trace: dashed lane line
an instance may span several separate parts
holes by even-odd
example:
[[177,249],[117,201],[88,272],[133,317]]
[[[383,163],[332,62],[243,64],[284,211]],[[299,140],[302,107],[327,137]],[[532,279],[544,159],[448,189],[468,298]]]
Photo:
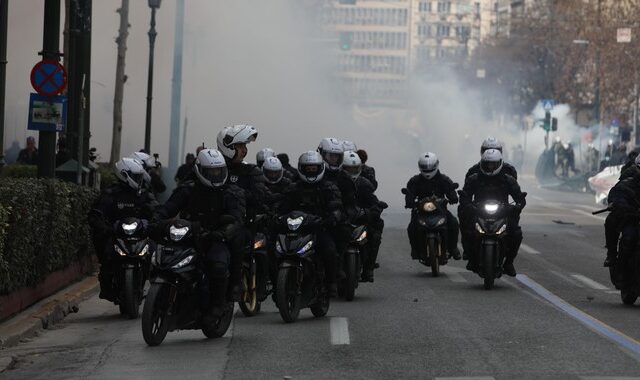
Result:
[[541,252],[530,246],[526,244],[522,243],[521,242],[520,248],[525,252],[529,254],[537,255],[541,254]]
[[570,274],[572,275],[570,276],[579,281],[588,287],[597,290],[609,290],[609,288],[608,287],[593,280],[583,275],[579,274]]
[[542,286],[524,274],[520,274],[515,277],[519,282],[530,289],[537,294],[568,315],[581,323],[593,331],[610,340],[617,344],[631,354],[636,360],[640,360],[640,342],[626,335],[618,330],[587,314],[571,305]]
[[348,322],[347,318],[343,317],[332,317],[330,320],[330,325],[331,345],[350,345],[350,340]]
[[576,213],[590,217],[603,221],[605,220],[605,217],[600,216],[598,215],[594,215],[589,212],[583,211],[584,210],[573,209],[572,211]]
[[614,376],[581,376],[580,379],[583,380],[640,380],[640,377],[634,377]]
[[583,284],[567,276],[560,272],[554,270],[550,270],[549,272],[566,281],[575,286],[579,288],[584,288]]
[[477,377],[436,377],[435,380],[495,380],[495,378],[490,376],[481,376]]
[[469,282],[460,274],[467,271],[468,270],[462,268],[450,265],[446,266],[441,268],[442,271],[450,281],[458,283],[464,283]]

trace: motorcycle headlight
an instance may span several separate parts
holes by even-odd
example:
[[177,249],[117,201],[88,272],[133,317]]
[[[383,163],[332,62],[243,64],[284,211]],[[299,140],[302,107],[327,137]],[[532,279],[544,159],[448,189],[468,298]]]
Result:
[[442,218],[436,223],[436,227],[437,226],[443,225],[446,221],[446,218]]
[[308,251],[313,245],[313,241],[309,241],[308,243],[304,245],[301,249],[297,251],[297,254],[301,255]]
[[302,223],[304,219],[301,215],[300,217],[294,218],[287,218],[287,222],[288,228],[292,231],[294,231],[298,229]]
[[279,253],[283,253],[283,249],[281,244],[280,241],[277,241],[276,244],[276,251]]
[[488,203],[484,205],[484,211],[491,215],[496,213],[500,205],[492,203]]
[[266,243],[265,239],[259,239],[261,240],[256,240],[254,243],[253,249],[255,250],[263,247],[267,244]]
[[485,232],[479,224],[479,223],[476,222],[475,225],[476,230],[481,234],[485,234]]
[[114,245],[114,248],[117,253],[121,256],[127,256],[127,255],[118,245]]
[[503,224],[499,229],[496,234],[499,235],[505,232],[507,227],[506,224]]
[[188,232],[189,231],[189,227],[183,227],[179,228],[172,225],[169,230],[171,240],[175,242],[177,242],[181,240]]
[[139,256],[144,256],[148,253],[149,249],[149,246],[150,245],[146,244],[145,245],[138,255]]
[[367,238],[367,232],[365,229],[356,240],[358,242],[360,242]]
[[177,269],[181,268],[185,266],[191,262],[194,257],[194,255],[191,255],[182,260],[178,263],[173,266],[172,267],[172,268]]
[[138,222],[134,222],[130,224],[123,223],[122,226],[122,228],[123,232],[127,235],[133,235],[137,229],[138,227]]
[[435,203],[431,202],[426,202],[423,206],[423,211],[427,212],[431,212],[437,209]]

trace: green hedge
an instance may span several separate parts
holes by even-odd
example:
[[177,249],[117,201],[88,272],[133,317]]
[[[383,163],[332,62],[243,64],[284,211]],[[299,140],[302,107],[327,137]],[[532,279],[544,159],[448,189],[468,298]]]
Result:
[[12,164],[3,167],[0,171],[0,178],[37,178],[37,166],[33,165],[27,165]]
[[48,179],[3,178],[0,182],[0,294],[6,294],[21,287],[37,285],[48,273],[62,269],[82,257],[93,253],[87,222],[87,212],[96,196],[95,192],[71,183]]

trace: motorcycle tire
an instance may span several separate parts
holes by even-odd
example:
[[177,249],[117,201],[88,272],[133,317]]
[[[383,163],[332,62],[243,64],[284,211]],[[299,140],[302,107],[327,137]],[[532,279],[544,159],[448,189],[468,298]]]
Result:
[[357,286],[358,282],[358,276],[359,272],[357,266],[357,255],[354,253],[348,253],[345,258],[345,267],[346,277],[344,281],[344,297],[346,301],[353,301],[355,294],[355,290]]
[[123,298],[121,301],[120,305],[122,305],[121,314],[124,308],[124,314],[130,319],[136,319],[139,315],[139,307],[141,302],[140,291],[137,280],[137,274],[135,268],[126,268],[124,274],[124,284]]
[[440,260],[438,254],[436,241],[433,239],[429,239],[427,242],[427,257],[429,258],[432,275],[434,277],[438,277],[440,273]]
[[301,297],[300,290],[298,286],[297,275],[297,271],[295,268],[288,267],[284,268],[280,268],[278,272],[276,294],[276,304],[279,310],[280,315],[285,322],[290,323],[295,322],[298,318],[301,306]]
[[225,310],[222,316],[212,325],[203,327],[202,330],[203,334],[208,338],[219,338],[225,335],[228,330],[233,319],[234,307],[232,301],[226,305]]
[[143,337],[146,343],[150,346],[155,346],[160,345],[167,335],[169,325],[168,314],[168,307],[163,307],[163,304],[169,304],[169,285],[159,284],[151,284],[144,304],[142,316],[142,327]]
[[623,290],[622,290],[620,294],[621,294],[621,299],[624,305],[633,305],[636,301],[638,297],[638,295],[631,291]]
[[330,298],[326,294],[321,297],[321,299],[318,303],[311,305],[310,304],[310,309],[314,317],[324,317],[328,312],[330,304]]
[[243,290],[241,298],[238,304],[242,312],[245,316],[250,317],[257,315],[260,312],[261,306],[257,296],[257,274],[251,271],[250,268],[243,267],[241,275]]
[[495,246],[486,246],[482,253],[483,266],[484,276],[484,290],[490,290],[494,287],[495,273]]

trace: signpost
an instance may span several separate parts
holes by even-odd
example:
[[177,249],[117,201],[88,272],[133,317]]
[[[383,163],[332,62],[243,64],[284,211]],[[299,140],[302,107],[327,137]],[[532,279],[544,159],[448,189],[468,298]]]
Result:
[[618,28],[617,31],[617,43],[630,43],[632,39],[632,35],[631,28]]
[[541,101],[545,111],[550,111],[554,108],[555,104],[555,101],[552,99],[544,99]]
[[31,93],[29,107],[28,130],[32,130],[54,132],[63,132],[66,126],[67,112],[67,98],[62,96],[49,97]]

